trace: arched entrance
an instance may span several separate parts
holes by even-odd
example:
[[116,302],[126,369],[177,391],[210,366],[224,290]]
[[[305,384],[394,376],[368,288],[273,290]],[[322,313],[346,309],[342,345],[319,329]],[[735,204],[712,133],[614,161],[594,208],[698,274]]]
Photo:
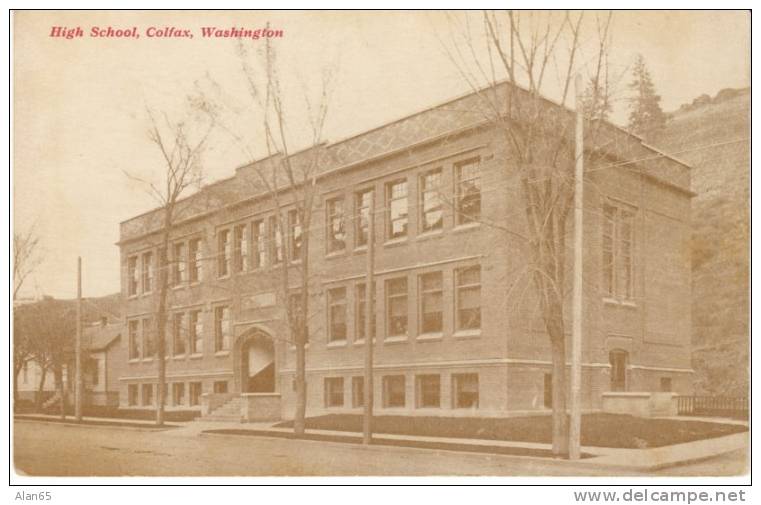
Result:
[[276,391],[275,351],[272,338],[262,330],[254,329],[237,338],[233,351],[236,388],[242,393],[272,393]]

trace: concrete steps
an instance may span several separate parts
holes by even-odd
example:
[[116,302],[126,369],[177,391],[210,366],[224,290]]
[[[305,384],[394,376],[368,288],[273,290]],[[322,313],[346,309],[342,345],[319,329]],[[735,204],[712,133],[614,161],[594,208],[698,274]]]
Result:
[[239,397],[235,397],[213,411],[208,415],[202,416],[198,418],[199,421],[242,422],[241,410],[242,406],[242,402]]

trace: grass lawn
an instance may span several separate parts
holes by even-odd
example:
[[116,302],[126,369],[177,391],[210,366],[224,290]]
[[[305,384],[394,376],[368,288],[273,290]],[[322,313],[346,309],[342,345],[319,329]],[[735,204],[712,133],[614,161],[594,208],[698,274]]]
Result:
[[[582,445],[593,447],[628,448],[651,448],[722,436],[747,431],[745,426],[696,421],[686,421],[667,419],[648,419],[625,415],[597,413],[584,415],[582,419]],[[395,416],[374,416],[374,432],[378,433],[460,438],[546,443],[551,443],[551,415],[503,418],[462,418]],[[307,418],[307,429],[316,429],[355,432],[362,432],[362,416],[351,414],[334,414]],[[292,427],[292,422],[279,423],[277,427]]]

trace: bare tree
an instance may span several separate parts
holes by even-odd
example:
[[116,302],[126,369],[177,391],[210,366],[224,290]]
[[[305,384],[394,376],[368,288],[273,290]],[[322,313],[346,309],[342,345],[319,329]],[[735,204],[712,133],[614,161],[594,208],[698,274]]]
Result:
[[[323,131],[328,111],[334,68],[328,65],[322,72],[319,91],[313,95],[303,81],[303,107],[298,107],[284,90],[286,86],[278,70],[277,52],[268,38],[259,52],[253,53],[241,40],[237,46],[242,74],[248,93],[246,106],[230,105],[231,99],[215,81],[211,80],[216,98],[219,125],[233,140],[248,159],[255,176],[248,182],[252,194],[263,192],[270,196],[274,207],[274,220],[275,232],[271,234],[273,258],[280,266],[279,297],[282,303],[289,335],[286,340],[295,347],[296,359],[295,375],[296,403],[294,418],[294,432],[304,434],[306,411],[306,346],[309,340],[310,322],[310,274],[309,255],[313,216],[318,203],[319,190],[316,184],[319,167],[327,163],[323,140]],[[235,127],[222,117],[247,115],[251,115],[261,131],[261,137],[252,138],[249,132]],[[257,162],[256,153],[263,147],[268,157],[264,162]],[[255,146],[256,140],[264,144]],[[300,128],[293,123],[307,126]]]
[[[519,234],[511,229],[512,237],[521,237],[526,251],[525,275],[530,279],[539,314],[550,342],[552,366],[553,452],[557,456],[568,452],[568,427],[566,411],[566,318],[564,303],[567,291],[566,274],[569,226],[567,218],[572,207],[574,182],[573,117],[567,106],[573,93],[571,87],[575,74],[586,71],[590,83],[588,100],[595,105],[594,117],[588,115],[585,136],[588,151],[594,151],[599,128],[610,104],[607,71],[607,56],[611,15],[597,16],[597,42],[592,49],[593,58],[582,51],[582,34],[583,13],[530,13],[489,11],[482,14],[476,28],[471,26],[471,15],[449,18],[452,34],[448,40],[441,39],[442,47],[459,73],[479,99],[479,108],[485,120],[503,136],[508,154],[504,156],[506,172],[516,176],[522,203],[523,224]],[[552,86],[556,102],[549,101],[545,94]],[[507,286],[505,295],[509,297],[514,287]]]
[[214,126],[214,121],[204,102],[196,98],[189,98],[189,111],[186,116],[179,119],[171,119],[167,113],[158,114],[146,106],[146,110],[149,121],[148,139],[160,153],[163,164],[159,183],[128,172],[124,173],[131,179],[141,184],[158,205],[161,221],[158,233],[157,255],[158,263],[158,283],[155,298],[154,324],[156,339],[157,372],[158,378],[156,397],[156,424],[161,426],[164,422],[166,375],[166,334],[168,315],[169,270],[171,266],[169,256],[170,239],[178,213],[178,203],[190,187],[199,187],[202,180],[201,159]]
[[65,417],[66,405],[66,392],[64,388],[64,371],[71,366],[75,345],[74,341],[76,322],[76,314],[73,306],[65,301],[49,298],[17,308],[14,314],[14,322],[18,331],[27,335],[28,339],[29,358],[39,366],[41,373],[36,402],[37,409],[42,407],[44,387],[48,372],[52,371],[54,376],[61,417]]
[[43,260],[39,243],[39,239],[33,226],[24,232],[14,232],[13,251],[13,274],[14,284],[13,299],[15,300],[21,287],[28,276]]

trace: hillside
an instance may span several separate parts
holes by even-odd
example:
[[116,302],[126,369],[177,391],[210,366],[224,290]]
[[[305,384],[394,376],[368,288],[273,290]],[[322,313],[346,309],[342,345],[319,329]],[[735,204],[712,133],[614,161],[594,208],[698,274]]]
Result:
[[750,89],[723,90],[712,98],[705,95],[673,112],[666,129],[650,142],[692,165],[692,189],[697,194],[692,201],[693,240],[692,257],[693,283],[692,292],[693,346],[693,365],[697,373],[696,392],[710,394],[747,395],[749,371],[749,220],[750,184]]

